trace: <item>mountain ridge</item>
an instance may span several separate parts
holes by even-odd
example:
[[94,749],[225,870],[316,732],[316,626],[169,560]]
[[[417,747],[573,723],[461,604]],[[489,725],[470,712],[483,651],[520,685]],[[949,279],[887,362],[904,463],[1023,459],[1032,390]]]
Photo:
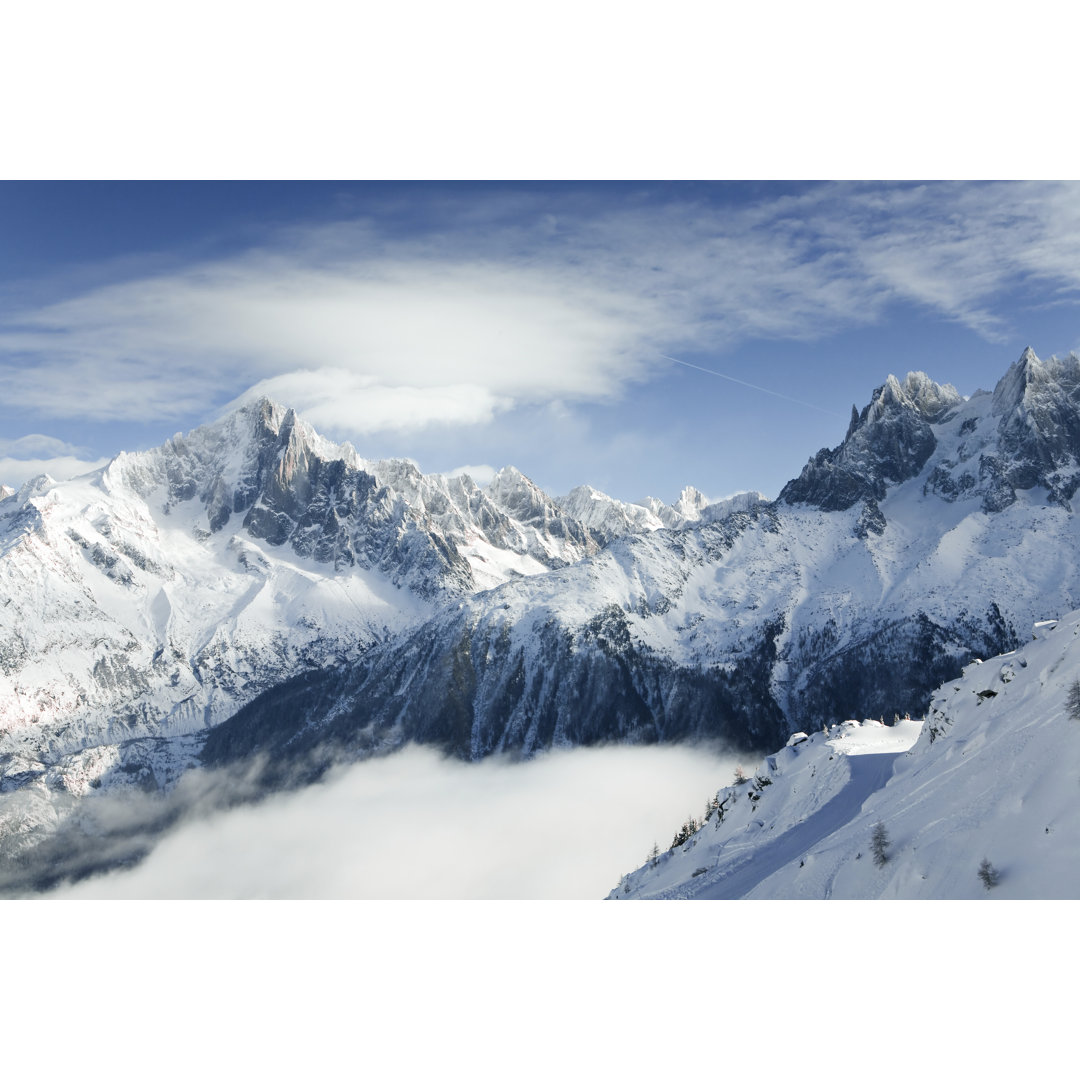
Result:
[[[984,467],[987,460],[1000,460],[1005,431],[1028,416],[1031,384],[1044,396],[1080,371],[1076,358],[1043,366],[1029,349],[1007,372],[996,394],[965,399],[919,372],[886,380],[851,424],[842,445],[816,455],[776,501],[726,515],[722,528],[698,521],[690,534],[660,530],[614,538],[601,552],[554,574],[471,597],[460,609],[442,612],[409,633],[410,692],[418,702],[457,702],[452,719],[417,718],[393,688],[403,680],[393,648],[376,648],[342,685],[329,728],[305,712],[287,741],[306,747],[318,730],[390,741],[431,740],[466,758],[506,751],[532,753],[549,745],[614,737],[647,742],[672,738],[728,738],[734,746],[760,745],[816,715],[923,709],[934,689],[975,655],[991,655],[1016,645],[1020,627],[1080,595],[1076,524],[1069,506],[1054,498],[1055,482],[1076,458],[1075,405],[1043,406],[1036,452],[1019,443],[1008,473]],[[976,467],[988,484],[958,482],[956,498],[941,482]],[[680,697],[674,687],[694,683],[701,710]],[[260,725],[255,706],[234,724]],[[492,673],[518,672],[509,682]],[[996,497],[1009,482],[1010,499]],[[1041,468],[1027,469],[1034,452]]]

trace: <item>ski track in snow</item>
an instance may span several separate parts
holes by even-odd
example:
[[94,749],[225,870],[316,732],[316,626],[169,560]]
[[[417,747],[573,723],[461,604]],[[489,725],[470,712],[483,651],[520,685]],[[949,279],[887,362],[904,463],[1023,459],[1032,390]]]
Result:
[[[805,855],[812,848],[855,818],[871,794],[886,784],[892,774],[896,758],[895,754],[863,754],[846,758],[851,774],[849,782],[824,806],[798,825],[772,840],[754,847],[742,863],[725,872],[717,881],[711,871],[699,877],[701,884],[682,895],[676,890],[655,898],[729,900],[747,895],[781,868]],[[767,831],[762,821],[761,828]]]

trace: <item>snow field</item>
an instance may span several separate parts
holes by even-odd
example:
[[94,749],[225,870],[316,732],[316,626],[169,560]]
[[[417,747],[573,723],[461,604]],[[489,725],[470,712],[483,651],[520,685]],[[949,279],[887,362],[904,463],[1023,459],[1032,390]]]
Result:
[[[714,818],[686,843],[663,856],[657,868],[644,867],[630,875],[632,898],[867,899],[1076,899],[1080,894],[1080,721],[1071,717],[1067,704],[1070,687],[1080,676],[1080,612],[1037,628],[1037,638],[1016,652],[968,666],[961,678],[942,687],[925,721],[841,723],[767,758],[747,783],[722,789],[717,796],[732,806],[718,828]],[[875,865],[869,840],[878,821],[889,837],[885,865]],[[997,883],[988,891],[977,874],[984,858],[997,870]],[[771,781],[758,790],[754,779]]]

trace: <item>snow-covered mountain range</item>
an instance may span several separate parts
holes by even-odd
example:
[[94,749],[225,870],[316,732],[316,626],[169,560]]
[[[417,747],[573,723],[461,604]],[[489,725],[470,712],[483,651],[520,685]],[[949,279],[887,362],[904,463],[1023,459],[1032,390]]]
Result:
[[769,752],[798,732],[866,715],[925,714],[936,688],[971,661],[1015,648],[1033,622],[1080,608],[1080,537],[1071,501],[1080,483],[1080,358],[1040,360],[1028,349],[993,390],[967,398],[919,373],[887,380],[852,419],[842,444],[817,453],[772,503],[753,492],[714,504],[689,487],[673,505],[623,503],[585,486],[553,499],[513,468],[504,469],[483,489],[467,477],[424,476],[409,461],[369,461],[322,438],[292,412],[263,399],[152,451],[121,455],[102,470],[62,484],[40,477],[0,499],[0,841],[8,852],[29,849],[83,796],[125,785],[167,789],[186,769],[269,759],[278,782],[298,762],[384,752],[415,739],[470,759],[501,751],[529,755],[551,746],[708,738],[745,751]]
[[0,501],[0,620],[0,653],[4,682],[0,702],[0,728],[10,737],[37,735],[49,752],[63,752],[84,743],[186,733],[213,726],[262,689],[309,667],[349,661],[402,628],[457,599],[519,577],[558,569],[595,553],[628,515],[622,505],[608,498],[590,530],[513,468],[503,469],[483,491],[468,477],[423,476],[409,461],[364,462],[350,447],[330,444],[290,412],[264,400],[147,453],[121,454],[103,470],[61,484],[41,476]]
[[971,659],[1013,648],[1033,621],[1080,605],[1080,531],[1069,501],[1080,481],[1079,360],[1041,362],[1028,350],[991,393],[966,399],[920,374],[888,379],[852,422],[841,446],[818,453],[775,503],[747,502],[718,519],[678,530],[656,529],[615,538],[587,559],[464,597],[351,665],[259,699],[209,736],[207,759],[221,763],[261,748],[302,753],[327,740],[342,750],[418,740],[437,743],[464,757],[615,739],[643,742],[718,737],[741,749],[766,749],[810,723],[898,711],[922,715],[934,689]]
[[[376,644],[388,641],[460,599],[523,576],[544,575],[594,554],[611,538],[631,531],[690,526],[706,510],[721,516],[748,497],[713,505],[689,488],[676,506],[631,506],[583,488],[556,502],[513,467],[503,468],[483,490],[469,476],[423,476],[411,461],[365,461],[349,446],[327,442],[290,410],[264,399],[149,452],[121,454],[104,469],[60,484],[43,475],[1,495],[0,515],[0,837],[50,827],[59,796],[124,783],[163,788],[194,762],[207,732],[261,692],[303,672],[347,668]],[[2,797],[20,790],[35,806]],[[562,504],[584,506],[583,521]]]

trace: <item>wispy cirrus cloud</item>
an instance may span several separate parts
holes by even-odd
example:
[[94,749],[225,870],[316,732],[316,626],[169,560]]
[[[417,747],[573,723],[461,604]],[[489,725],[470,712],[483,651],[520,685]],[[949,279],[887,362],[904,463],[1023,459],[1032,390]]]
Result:
[[862,271],[880,294],[919,304],[978,333],[988,341],[999,341],[1008,327],[1008,318],[999,313],[1004,294],[1025,289],[1044,301],[1065,298],[1080,302],[1080,184],[1026,183],[938,184],[861,191],[843,215],[831,214],[820,219],[822,237],[850,255],[853,267]]
[[9,312],[0,328],[0,391],[42,416],[71,417],[91,411],[101,419],[185,418],[206,413],[254,386],[299,407],[338,433],[487,423],[499,412],[552,400],[591,401],[615,398],[629,382],[655,377],[665,363],[658,354],[692,350],[718,353],[750,340],[810,339],[883,321],[895,302],[912,303],[994,341],[1007,330],[1001,295],[1023,289],[1044,303],[1080,295],[1080,185],[1029,183],[955,184],[917,185],[827,184],[796,194],[727,205],[675,187],[628,187],[619,192],[450,194],[416,208],[404,197],[365,218],[329,226],[283,229],[257,248],[195,266],[118,281],[38,308]]

